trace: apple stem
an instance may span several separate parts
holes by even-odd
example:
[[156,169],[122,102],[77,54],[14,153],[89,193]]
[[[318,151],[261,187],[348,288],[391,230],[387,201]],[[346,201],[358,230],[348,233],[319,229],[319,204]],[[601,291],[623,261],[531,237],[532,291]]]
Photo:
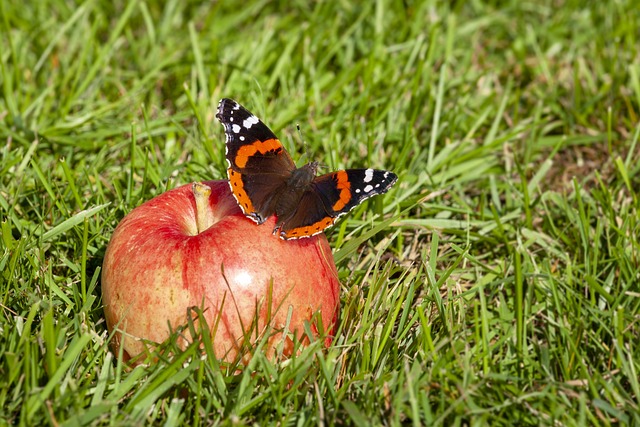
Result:
[[211,188],[204,184],[195,181],[192,186],[192,190],[195,198],[196,206],[196,218],[197,232],[198,234],[209,228],[213,223],[213,214],[211,211],[209,203],[209,197],[211,193]]

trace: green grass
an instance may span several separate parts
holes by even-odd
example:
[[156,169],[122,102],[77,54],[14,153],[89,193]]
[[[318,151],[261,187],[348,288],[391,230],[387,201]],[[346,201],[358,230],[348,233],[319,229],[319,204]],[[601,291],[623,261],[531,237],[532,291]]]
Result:
[[[213,424],[360,425],[624,425],[640,423],[640,161],[638,116],[640,112],[640,11],[634,1],[453,2],[380,0],[367,2],[165,2],[0,1],[0,204],[2,237],[0,249],[0,423],[31,425],[209,425]],[[193,181],[222,178],[225,170],[222,128],[214,117],[218,99],[232,96],[265,120],[278,134],[297,161],[305,151],[295,125],[300,124],[309,155],[331,168],[372,166],[394,170],[401,179],[389,193],[359,207],[329,233],[342,284],[342,309],[336,338],[328,350],[317,341],[287,363],[273,363],[258,355],[243,372],[197,356],[195,346],[168,358],[176,343],[166,342],[156,364],[128,369],[109,349],[100,293],[100,268],[107,243],[118,221],[132,208],[170,188]]]

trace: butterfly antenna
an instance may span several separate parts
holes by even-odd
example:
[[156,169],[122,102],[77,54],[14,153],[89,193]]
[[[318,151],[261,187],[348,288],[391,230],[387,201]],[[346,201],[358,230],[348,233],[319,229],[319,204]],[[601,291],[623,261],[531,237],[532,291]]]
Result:
[[[300,162],[301,161],[306,157],[310,159],[308,160],[304,159],[306,160],[301,164],[305,164],[309,162],[311,157],[309,154],[309,147],[304,138],[299,124],[296,124],[297,132],[298,130],[299,137],[303,144],[303,147],[304,151],[300,158]],[[320,162],[316,162],[318,163],[318,168],[319,170],[329,168],[324,164]]]
[[298,132],[299,138],[302,142],[303,146],[303,150],[304,150],[300,158],[300,160],[304,159],[305,157],[307,158],[311,157],[309,155],[309,151],[308,146],[304,137],[302,133],[301,128],[299,124],[295,124]]

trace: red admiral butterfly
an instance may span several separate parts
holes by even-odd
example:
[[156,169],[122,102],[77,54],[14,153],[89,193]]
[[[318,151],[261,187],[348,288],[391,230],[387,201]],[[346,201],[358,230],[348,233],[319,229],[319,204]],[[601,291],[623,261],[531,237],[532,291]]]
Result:
[[318,162],[311,162],[297,169],[290,156],[273,132],[255,116],[238,103],[230,99],[221,99],[216,116],[224,126],[226,137],[226,154],[229,181],[232,192],[244,214],[260,225],[271,215],[277,215],[277,224],[272,233],[280,232],[280,237],[286,240],[312,236],[320,233],[332,225],[338,217],[346,213],[368,198],[385,192],[397,181],[397,176],[389,171],[369,169],[350,169],[317,176]]

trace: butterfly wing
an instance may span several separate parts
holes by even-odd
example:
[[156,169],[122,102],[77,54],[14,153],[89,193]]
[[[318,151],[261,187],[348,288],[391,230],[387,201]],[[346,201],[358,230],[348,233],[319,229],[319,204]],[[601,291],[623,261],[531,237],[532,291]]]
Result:
[[225,98],[220,101],[216,116],[224,126],[226,137],[226,157],[228,165],[227,171],[232,192],[244,214],[259,224],[263,223],[266,219],[274,213],[273,196],[286,185],[286,181],[296,166],[282,144],[271,130],[258,118],[238,103],[230,99]]
[[393,172],[381,170],[367,169],[349,169],[335,172],[317,177],[313,182],[310,189],[304,193],[296,211],[287,218],[279,218],[281,238],[288,239],[312,236],[321,232],[332,225],[338,217],[348,212],[368,198],[388,191],[397,180],[397,176]]

